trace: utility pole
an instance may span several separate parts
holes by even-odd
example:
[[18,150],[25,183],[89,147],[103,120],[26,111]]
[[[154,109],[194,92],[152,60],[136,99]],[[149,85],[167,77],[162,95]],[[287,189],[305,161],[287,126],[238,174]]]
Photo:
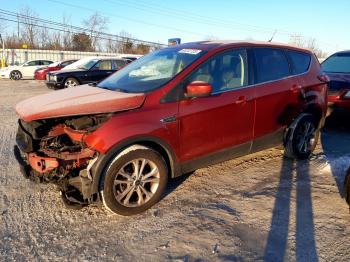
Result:
[[19,41],[20,34],[19,31],[19,16],[17,13],[17,40]]
[[5,46],[4,41],[1,34],[0,35],[0,40],[2,43],[2,52],[1,65],[0,63],[1,68],[4,67],[5,67]]

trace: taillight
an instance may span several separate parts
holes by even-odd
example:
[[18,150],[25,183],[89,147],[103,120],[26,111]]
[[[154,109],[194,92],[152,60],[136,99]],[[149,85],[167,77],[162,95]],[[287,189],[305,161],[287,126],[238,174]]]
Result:
[[318,75],[318,79],[323,82],[326,83],[330,82],[330,80],[329,76],[323,73],[320,75]]

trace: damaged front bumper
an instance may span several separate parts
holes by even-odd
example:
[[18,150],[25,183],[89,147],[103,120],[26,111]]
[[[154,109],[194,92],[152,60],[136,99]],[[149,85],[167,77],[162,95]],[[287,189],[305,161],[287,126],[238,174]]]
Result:
[[98,190],[93,190],[93,176],[90,171],[99,156],[98,152],[86,146],[83,139],[87,131],[77,130],[63,124],[56,123],[43,133],[41,123],[28,123],[20,120],[16,140],[17,144],[14,148],[14,154],[16,159],[19,164],[21,173],[27,178],[38,183],[52,183],[58,186],[65,204],[75,208],[99,202]]

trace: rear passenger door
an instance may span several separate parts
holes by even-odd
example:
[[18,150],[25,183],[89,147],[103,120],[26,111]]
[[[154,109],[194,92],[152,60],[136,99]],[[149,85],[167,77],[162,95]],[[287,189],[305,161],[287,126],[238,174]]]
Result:
[[253,50],[255,61],[255,74],[254,79],[255,85],[256,111],[254,133],[253,151],[257,151],[267,147],[273,146],[279,144],[283,141],[283,134],[285,128],[296,115],[298,115],[301,108],[302,102],[300,99],[300,91],[301,85],[298,76],[293,76],[291,72],[291,67],[285,50],[277,48],[254,48]]

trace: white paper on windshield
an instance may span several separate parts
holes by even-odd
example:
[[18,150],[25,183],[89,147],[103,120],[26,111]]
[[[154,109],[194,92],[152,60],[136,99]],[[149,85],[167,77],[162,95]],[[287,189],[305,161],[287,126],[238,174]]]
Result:
[[195,55],[199,54],[202,50],[196,49],[180,49],[182,50],[178,51],[178,53],[182,53]]

